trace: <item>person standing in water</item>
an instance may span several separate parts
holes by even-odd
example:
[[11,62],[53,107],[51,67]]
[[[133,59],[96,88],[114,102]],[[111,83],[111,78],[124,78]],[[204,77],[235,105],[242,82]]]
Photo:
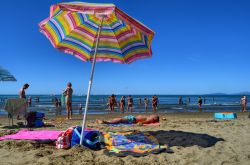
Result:
[[247,99],[246,96],[243,96],[241,99],[242,112],[246,112]]
[[139,107],[142,103],[141,97],[140,96],[138,101]]
[[128,98],[128,103],[127,112],[129,112],[129,109],[132,114],[133,104],[133,99],[131,95],[129,95]]
[[70,82],[67,84],[67,87],[64,92],[65,98],[65,102],[67,113],[67,119],[72,119],[72,96],[73,92],[72,85]]
[[152,95],[152,112],[155,113],[156,113],[157,103],[157,98],[155,94],[153,97]]
[[82,104],[79,104],[78,108],[79,112],[79,114],[82,114],[82,108],[83,110]]
[[199,95],[198,102],[199,111],[201,111],[202,105],[202,99]]
[[179,96],[178,103],[180,105],[182,105],[183,104],[182,97],[183,96]]
[[188,97],[187,100],[187,105],[191,104],[190,103],[190,97]]
[[145,112],[147,113],[148,100],[147,97],[144,97],[144,104]]
[[116,101],[115,95],[113,94],[112,94],[109,100],[109,105],[111,113],[112,112],[114,112],[114,108],[117,102]]
[[125,105],[125,96],[122,96],[120,100],[120,110],[123,114],[124,113]]

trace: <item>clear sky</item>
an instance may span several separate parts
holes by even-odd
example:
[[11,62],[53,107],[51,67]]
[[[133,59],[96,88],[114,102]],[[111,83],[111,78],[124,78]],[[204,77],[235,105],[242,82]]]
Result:
[[[100,62],[96,64],[92,94],[201,94],[220,92],[231,93],[250,91],[250,0],[244,0],[125,0],[95,0],[87,2],[113,3],[123,10],[155,31],[155,36],[152,42],[153,55],[151,59],[139,60],[131,64],[119,64],[108,62]],[[49,16],[49,6],[55,3],[67,1],[47,0],[37,0],[33,1],[25,0],[5,0],[1,2],[0,27],[0,66],[6,68],[17,78],[18,82],[0,82],[0,94],[17,94],[22,85],[27,82],[31,85],[26,94],[59,94],[66,86],[69,81],[73,83],[74,94],[86,94],[91,67],[91,62],[83,62],[71,55],[64,54],[53,48],[49,41],[38,29],[38,23]]]

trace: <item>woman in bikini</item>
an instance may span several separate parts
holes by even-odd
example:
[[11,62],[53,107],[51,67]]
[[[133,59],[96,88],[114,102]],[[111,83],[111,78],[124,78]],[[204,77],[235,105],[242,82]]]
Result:
[[114,112],[114,107],[116,103],[116,99],[114,94],[112,94],[109,100],[109,105],[111,112]]
[[65,95],[65,101],[67,113],[67,119],[72,119],[72,96],[73,92],[72,85],[69,81],[68,85],[67,83],[67,87],[64,92],[63,94]]
[[131,95],[129,95],[128,98],[128,103],[127,112],[129,112],[129,109],[132,114],[133,103],[133,99]]
[[121,100],[120,101],[120,109],[122,113],[124,113],[125,105],[125,96],[122,96]]

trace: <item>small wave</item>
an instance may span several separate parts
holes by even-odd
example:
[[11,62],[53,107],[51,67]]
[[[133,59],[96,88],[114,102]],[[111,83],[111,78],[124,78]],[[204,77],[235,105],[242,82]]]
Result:
[[172,108],[170,109],[182,110],[184,108],[180,107],[175,107],[177,108]]
[[44,108],[54,108],[56,106],[54,105],[35,105],[35,107]]

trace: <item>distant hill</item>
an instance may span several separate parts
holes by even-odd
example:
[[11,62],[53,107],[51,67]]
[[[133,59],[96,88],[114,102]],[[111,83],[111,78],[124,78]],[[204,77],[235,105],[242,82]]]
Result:
[[205,94],[208,95],[216,96],[227,95],[250,95],[250,92],[240,92],[238,93],[232,93],[228,94],[224,93],[217,93]]
[[240,93],[235,93],[235,95],[250,95],[250,92],[238,92]]

